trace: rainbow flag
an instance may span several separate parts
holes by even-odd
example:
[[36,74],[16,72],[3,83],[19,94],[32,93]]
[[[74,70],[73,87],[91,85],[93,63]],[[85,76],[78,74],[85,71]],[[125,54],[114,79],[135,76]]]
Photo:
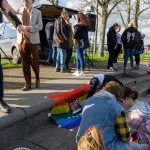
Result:
[[81,114],[82,110],[81,106],[83,102],[86,98],[87,94],[89,90],[90,85],[89,84],[85,84],[85,85],[79,87],[75,89],[64,92],[57,94],[52,95],[47,98],[49,98],[53,99],[55,103],[54,106],[51,111],[49,115],[56,123],[59,127],[60,127],[68,129],[73,129],[76,127],[80,125],[81,119]]

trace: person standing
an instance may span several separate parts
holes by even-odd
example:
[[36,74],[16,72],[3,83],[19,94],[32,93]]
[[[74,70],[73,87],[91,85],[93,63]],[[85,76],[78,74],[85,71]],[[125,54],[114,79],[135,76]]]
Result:
[[117,46],[115,50],[115,54],[114,58],[113,67],[116,69],[118,69],[117,65],[117,61],[119,53],[121,52],[122,46],[121,36],[119,32],[120,32],[121,28],[121,27],[119,24],[116,30],[117,44]]
[[47,61],[48,65],[49,63],[52,64],[53,62],[52,58],[53,52],[53,48],[52,44],[53,46],[53,41],[54,27],[54,21],[50,21],[46,24],[45,29],[45,31],[47,40],[49,47],[49,52]]
[[77,23],[74,28],[74,34],[73,38],[75,39],[75,43],[74,46],[76,50],[76,59],[77,69],[73,75],[80,76],[85,76],[85,67],[84,52],[86,48],[90,47],[90,45],[88,37],[88,28],[90,24],[89,19],[88,21],[87,15],[86,17],[83,13],[79,12],[77,15]]
[[[16,27],[19,32],[23,32],[26,36],[29,36],[29,32],[25,30],[25,29],[20,21],[16,15],[16,11],[10,6],[8,2],[4,0],[0,0],[0,5],[1,11],[12,24]],[[3,81],[3,74],[1,62],[1,53],[0,55],[0,110],[1,112],[10,113],[11,111],[11,109],[9,105],[5,102],[3,98],[4,96]],[[2,19],[2,18],[0,19],[1,21]]]
[[54,46],[57,47],[57,54],[56,63],[56,67],[55,71],[58,72],[64,73],[67,72],[71,72],[71,71],[67,69],[65,64],[66,58],[66,50],[69,46],[68,39],[68,26],[66,22],[66,20],[67,20],[69,16],[68,12],[64,9],[63,10],[61,13],[61,16],[55,21],[54,34]]
[[130,59],[130,63],[131,67],[130,70],[133,70],[133,66],[134,60],[133,60],[135,45],[135,36],[137,32],[137,29],[133,27],[133,23],[129,23],[128,28],[124,30],[123,35],[122,33],[121,39],[123,44],[124,50],[124,68],[121,70],[126,70],[128,60],[128,56]]
[[109,55],[107,69],[111,70],[109,71],[114,71],[115,69],[113,66],[113,64],[115,56],[115,51],[117,47],[117,40],[116,31],[118,27],[118,24],[116,23],[114,23],[112,27],[110,27],[108,32],[107,35],[107,43]]
[[18,10],[18,18],[20,19],[26,30],[30,32],[30,37],[27,37],[25,34],[17,32],[17,41],[21,56],[22,59],[23,71],[24,76],[25,80],[25,84],[23,88],[22,89],[23,91],[27,91],[31,89],[31,71],[30,66],[32,66],[32,68],[35,74],[36,79],[35,84],[35,88],[39,88],[40,87],[39,70],[39,46],[40,42],[39,31],[42,30],[43,26],[42,20],[41,13],[38,9],[32,7],[32,2],[33,4],[34,0],[23,0],[23,6],[22,8]]
[[66,22],[68,26],[67,30],[68,28],[68,40],[69,46],[66,50],[66,62],[65,62],[67,70],[68,69],[70,69],[69,64],[72,54],[73,50],[73,35],[72,26],[70,22],[70,18],[69,17],[66,21],[68,22]]
[[[140,45],[140,49],[136,49],[136,47],[134,53],[135,58],[135,62],[136,64],[135,69],[139,69],[140,68],[139,64],[140,66],[140,54],[144,53],[144,40],[145,34],[143,33],[139,33],[141,36],[141,42],[140,40],[141,44],[138,45]],[[138,30],[138,32],[139,32],[139,31]]]

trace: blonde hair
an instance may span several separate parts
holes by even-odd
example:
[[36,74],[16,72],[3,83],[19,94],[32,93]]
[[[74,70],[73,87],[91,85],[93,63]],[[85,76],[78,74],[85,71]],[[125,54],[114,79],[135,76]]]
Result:
[[123,91],[123,87],[116,82],[115,81],[111,81],[107,83],[105,87],[103,87],[103,90],[107,91],[114,95],[118,101],[119,100],[122,99],[124,90]]
[[99,131],[96,127],[92,126],[93,127],[90,127],[80,139],[78,143],[78,150],[83,150],[82,148],[82,144],[86,145],[86,150],[105,150],[105,148],[103,140],[101,135]]

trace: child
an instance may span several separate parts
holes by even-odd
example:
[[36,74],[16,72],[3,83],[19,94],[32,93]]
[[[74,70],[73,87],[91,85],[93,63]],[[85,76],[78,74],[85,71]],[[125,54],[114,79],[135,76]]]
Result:
[[[134,133],[133,139],[137,141],[139,141],[138,142],[140,146],[141,150],[150,150],[150,115],[150,108],[149,104],[143,101],[139,101],[137,100],[138,96],[138,92],[134,89],[129,87],[124,87],[124,94],[122,102],[125,106],[129,107],[131,108],[127,111],[128,117],[128,125],[131,130],[131,134],[133,135]],[[136,134],[136,137],[138,138],[134,139],[134,138]]]
[[105,150],[105,148],[102,137],[99,131],[96,127],[92,126],[94,127],[90,127],[80,139],[78,143],[78,150]]

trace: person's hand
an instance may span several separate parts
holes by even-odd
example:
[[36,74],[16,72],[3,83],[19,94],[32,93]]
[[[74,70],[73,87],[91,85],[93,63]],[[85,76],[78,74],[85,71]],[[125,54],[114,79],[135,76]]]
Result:
[[114,48],[115,50],[117,48],[117,44]]
[[24,26],[25,30],[27,30],[29,32],[30,31],[30,27],[28,26]]
[[18,32],[23,32],[27,37],[31,37],[30,36],[29,30],[28,32],[22,24],[18,25],[17,28]]
[[17,13],[9,4],[6,0],[3,0],[2,3],[2,7],[8,15],[9,11],[11,13],[14,15],[18,14]]

